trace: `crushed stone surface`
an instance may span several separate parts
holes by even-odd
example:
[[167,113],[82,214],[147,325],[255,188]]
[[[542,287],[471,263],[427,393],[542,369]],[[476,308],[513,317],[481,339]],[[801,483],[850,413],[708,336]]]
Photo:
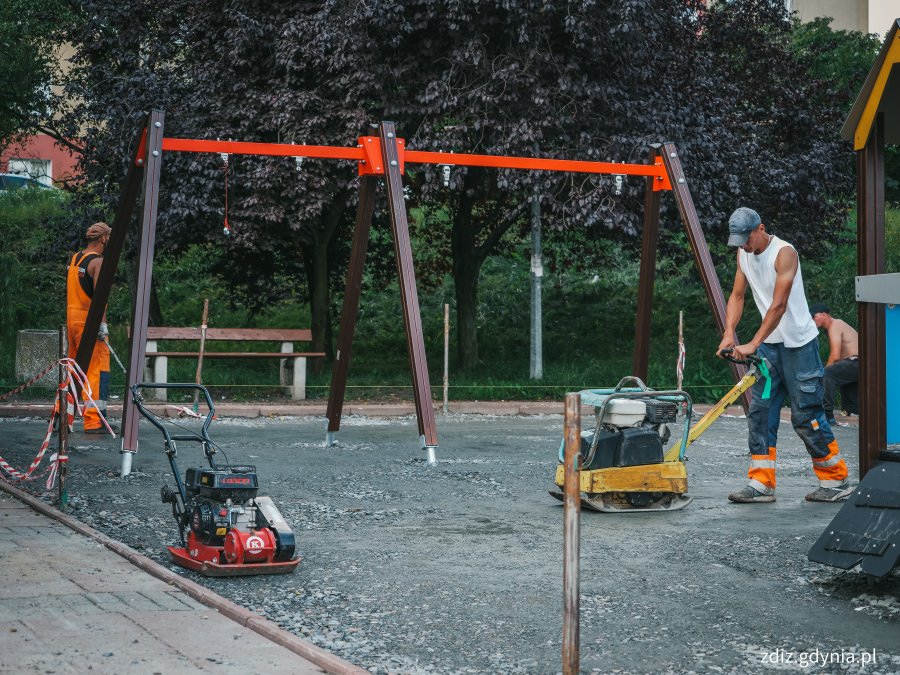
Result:
[[[214,422],[210,434],[231,461],[257,465],[262,495],[270,495],[295,533],[302,562],[294,574],[210,580],[170,564],[164,546],[178,542],[170,508],[158,498],[161,484],[174,485],[159,432],[144,421],[131,476],[119,478],[119,442],[72,434],[69,467],[71,515],[282,627],[376,674],[556,673],[561,670],[562,598],[562,506],[550,497],[562,430],[562,417],[492,417],[453,415],[438,419],[438,465],[428,466],[419,447],[416,420],[351,418],[338,434],[338,446],[324,448],[324,418],[225,419]],[[808,562],[806,554],[840,507],[803,501],[816,484],[806,452],[787,422],[782,424],[776,503],[733,506],[725,496],[746,482],[746,420],[721,419],[689,449],[689,486],[695,501],[679,512],[623,515],[581,512],[581,670],[601,673],[900,672],[900,570],[873,586],[864,575]],[[0,455],[16,466],[27,466],[39,446],[47,423],[40,420],[4,420]],[[835,430],[854,477],[858,475],[856,428]],[[204,463],[199,445],[181,442],[177,456],[181,470]],[[28,483],[28,490],[41,494],[43,480]],[[188,428],[198,428],[193,420],[176,420]],[[863,655],[875,658],[863,667]]]

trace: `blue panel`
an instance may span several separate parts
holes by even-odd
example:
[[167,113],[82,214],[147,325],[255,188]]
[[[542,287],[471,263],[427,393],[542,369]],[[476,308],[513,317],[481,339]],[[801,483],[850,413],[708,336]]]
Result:
[[886,358],[886,392],[887,444],[900,444],[900,305],[885,306],[885,336]]

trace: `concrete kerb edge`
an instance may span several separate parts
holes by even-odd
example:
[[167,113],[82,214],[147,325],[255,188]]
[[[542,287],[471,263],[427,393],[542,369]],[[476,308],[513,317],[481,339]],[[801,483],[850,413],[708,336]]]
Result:
[[329,673],[336,675],[365,675],[369,672],[281,628],[273,622],[251,611],[232,602],[197,583],[176,574],[124,544],[104,535],[78,520],[0,479],[0,489],[39,512],[94,540],[146,572],[170,585],[175,586],[202,604],[209,607],[269,640],[306,659]]

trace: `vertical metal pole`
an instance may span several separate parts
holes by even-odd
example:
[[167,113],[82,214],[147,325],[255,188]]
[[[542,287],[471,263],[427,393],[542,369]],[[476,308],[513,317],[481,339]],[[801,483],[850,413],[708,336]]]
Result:
[[[886,433],[885,332],[885,310],[882,304],[861,302],[858,307],[860,373],[859,378],[860,415],[859,448],[860,479],[878,462],[879,452],[886,447],[887,437]],[[864,148],[857,153],[857,199],[858,275],[882,274],[885,268],[884,233],[884,126],[883,113],[878,113],[869,138]]]
[[380,131],[389,210],[394,240],[412,376],[420,440],[426,450],[428,464],[435,464],[437,441],[435,413],[430,388],[430,384],[411,248],[397,141],[394,122],[383,121]]
[[564,472],[563,597],[562,671],[564,675],[575,675],[579,674],[580,646],[580,593],[579,574],[580,550],[580,395],[576,393],[568,393],[565,398],[564,441]]
[[[672,192],[678,206],[682,220],[689,238],[702,281],[720,333],[724,333],[726,304],[724,296],[687,183],[675,145],[671,143],[664,143],[660,153],[672,186]],[[735,382],[739,381],[746,372],[746,367],[729,362]],[[745,392],[741,400],[746,414],[749,409],[749,392]]]
[[[59,507],[61,511],[66,511],[68,502],[67,477],[68,423],[68,413],[67,390],[64,386],[68,378],[68,371],[61,363],[59,371],[58,408],[59,412],[58,423],[58,471]],[[68,357],[67,324],[61,324],[59,332],[59,359]]]
[[531,221],[531,241],[532,247],[531,270],[531,323],[530,378],[540,380],[543,375],[542,352],[542,278],[543,274],[542,255],[540,191],[536,183],[532,198]]
[[126,390],[123,398],[122,427],[122,451],[121,474],[123,478],[131,472],[132,454],[137,451],[139,418],[132,409],[131,386],[139,381],[142,376],[145,356],[156,227],[162,155],[162,142],[165,115],[163,111],[154,109],[149,116],[146,135],[145,156],[137,158],[137,162],[143,162],[144,171],[143,192],[143,204],[137,268],[131,325],[132,335]]
[[[660,204],[661,192],[653,190],[654,178],[649,176],[646,180],[643,222],[643,231],[635,331],[635,343],[632,373],[646,382],[648,378],[649,353],[655,272],[658,244],[658,236],[660,216]],[[659,153],[659,145],[653,145],[649,155],[649,163],[653,164]]]
[[449,411],[449,304],[444,304],[444,360],[443,383],[443,413],[446,415]]
[[363,273],[374,207],[374,201],[378,178],[372,174],[360,177],[359,199],[340,322],[337,349],[332,371],[332,376],[327,407],[326,448],[335,443],[335,435],[340,427],[340,421],[351,357],[353,336],[357,319]]

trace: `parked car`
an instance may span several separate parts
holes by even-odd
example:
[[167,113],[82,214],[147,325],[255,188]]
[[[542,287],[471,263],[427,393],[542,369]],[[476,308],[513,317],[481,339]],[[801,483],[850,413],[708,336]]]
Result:
[[4,173],[0,173],[0,192],[22,189],[55,189],[40,182],[26,175]]

